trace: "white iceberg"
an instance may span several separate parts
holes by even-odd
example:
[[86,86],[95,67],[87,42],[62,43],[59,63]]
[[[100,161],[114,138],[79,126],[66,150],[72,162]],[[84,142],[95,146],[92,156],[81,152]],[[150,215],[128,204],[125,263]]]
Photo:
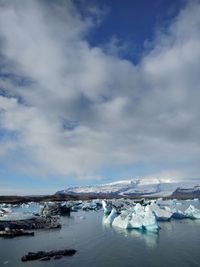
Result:
[[134,206],[135,213],[139,215],[144,216],[144,208],[141,204],[137,203],[135,207]]
[[185,213],[188,218],[195,219],[200,219],[200,210],[196,208],[192,205],[190,205],[185,211]]
[[143,217],[141,215],[135,214],[133,212],[132,217],[130,221],[130,228],[137,229],[142,229],[143,225]]
[[110,214],[109,215],[104,217],[103,219],[103,223],[106,224],[112,224],[114,219],[118,216],[116,211],[117,210],[113,208]]
[[131,223],[130,222],[130,218],[129,216],[125,216],[122,214],[118,216],[113,220],[112,226],[117,227],[124,229],[132,229]]
[[145,207],[145,211],[146,209],[150,210],[155,213],[157,220],[164,221],[170,220],[172,216],[172,212],[171,212],[170,208],[166,207],[164,208],[160,208],[156,203],[152,203],[151,205]]
[[[147,207],[147,210],[145,212],[144,209],[141,205],[137,205],[136,211],[133,212],[127,211],[122,212],[121,215],[120,215],[114,219],[112,225],[120,228],[127,229],[143,229],[143,228],[150,231],[155,231],[159,229],[159,227],[157,223],[156,217],[153,212],[149,209]],[[137,210],[137,214],[136,212]]]
[[156,218],[154,214],[151,210],[147,210],[146,212],[145,210],[145,215],[144,215],[142,223],[143,223],[143,226],[146,230],[151,231],[157,231],[159,228]]

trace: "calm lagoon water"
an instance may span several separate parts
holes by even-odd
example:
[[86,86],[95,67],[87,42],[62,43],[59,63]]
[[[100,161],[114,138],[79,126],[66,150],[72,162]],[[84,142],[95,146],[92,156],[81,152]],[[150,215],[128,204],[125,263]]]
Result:
[[[102,211],[94,212],[88,212],[80,211],[76,213],[72,213],[70,217],[62,217],[62,228],[58,230],[44,230],[36,231],[34,237],[17,237],[13,239],[0,239],[0,266],[17,267],[25,266],[30,267],[62,267],[66,266],[75,267],[84,267],[88,266],[95,267],[135,267],[200,267],[200,220],[173,220],[170,222],[164,222],[160,223],[161,229],[159,234],[141,232],[136,230],[128,231],[118,229],[110,227],[105,227],[102,223],[102,219],[103,215]],[[73,257],[65,257],[59,260],[53,260],[45,262],[35,261],[25,263],[21,262],[21,256],[30,251],[73,248],[78,251]]]

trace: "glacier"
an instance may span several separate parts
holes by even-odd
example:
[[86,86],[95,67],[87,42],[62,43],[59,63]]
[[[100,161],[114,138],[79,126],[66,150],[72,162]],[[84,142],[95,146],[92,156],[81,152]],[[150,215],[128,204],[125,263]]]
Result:
[[200,196],[200,187],[197,185],[200,184],[200,180],[194,179],[184,180],[180,180],[153,178],[144,178],[136,179],[127,179],[113,182],[105,184],[102,184],[94,186],[88,186],[70,187],[64,190],[59,191],[55,194],[88,195],[100,195],[121,196],[125,196],[130,197],[128,196],[142,197],[140,196],[147,197],[159,197],[170,196],[173,194],[181,195],[182,194],[195,194],[195,198],[196,197]]

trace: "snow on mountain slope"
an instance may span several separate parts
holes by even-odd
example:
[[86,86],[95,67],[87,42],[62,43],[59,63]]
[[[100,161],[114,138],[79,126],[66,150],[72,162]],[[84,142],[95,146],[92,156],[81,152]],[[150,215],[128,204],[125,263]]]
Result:
[[159,179],[155,178],[151,179],[147,179],[137,179],[123,180],[105,184],[95,186],[75,187],[68,188],[64,190],[57,192],[57,194],[112,194],[126,196],[136,195],[145,196],[149,195],[156,196],[164,196],[171,195],[176,189],[180,187],[185,188],[191,188],[198,184],[198,180],[190,180],[174,181],[171,179]]

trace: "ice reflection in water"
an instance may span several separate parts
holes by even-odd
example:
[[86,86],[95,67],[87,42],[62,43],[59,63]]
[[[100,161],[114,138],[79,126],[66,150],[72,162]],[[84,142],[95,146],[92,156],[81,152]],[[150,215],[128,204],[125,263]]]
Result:
[[144,241],[147,246],[152,248],[157,246],[159,237],[159,232],[157,231],[151,231],[136,229],[123,229],[118,227],[114,227],[110,224],[105,224],[105,218],[107,218],[107,216],[104,216],[102,220],[102,225],[103,229],[109,229],[110,227],[110,231],[112,228],[116,234],[120,234],[123,235],[128,238],[133,238],[135,239]]
[[131,229],[127,230],[125,229],[121,229],[116,227],[115,229],[114,227],[115,232],[119,234],[123,234],[124,236],[129,237],[140,240],[144,241],[147,246],[152,248],[156,247],[158,243],[159,233],[160,232],[151,232],[143,230]]

